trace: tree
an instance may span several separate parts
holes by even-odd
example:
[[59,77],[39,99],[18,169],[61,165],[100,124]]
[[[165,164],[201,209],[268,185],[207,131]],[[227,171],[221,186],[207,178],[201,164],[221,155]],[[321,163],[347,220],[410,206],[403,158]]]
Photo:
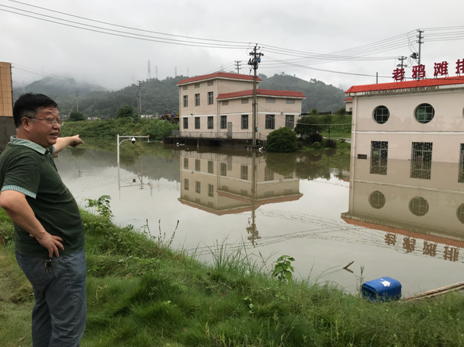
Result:
[[295,128],[295,133],[301,136],[308,136],[311,134],[316,133],[322,130],[322,127],[320,117],[313,115],[309,115],[311,116],[305,116],[299,119]]
[[69,121],[82,121],[86,119],[85,117],[82,113],[75,111],[70,112]]
[[346,107],[342,107],[336,111],[335,114],[341,119],[342,123],[342,132],[344,132],[344,126],[345,116],[347,112],[346,111]]
[[312,108],[310,112],[312,115],[318,115],[318,111],[317,108]]
[[116,114],[116,117],[117,119],[122,118],[133,118],[134,116],[135,111],[133,107],[129,105],[124,105],[119,108]]
[[289,128],[285,127],[272,131],[267,137],[266,146],[266,150],[269,152],[286,153],[295,152],[297,149],[297,138],[295,132]]

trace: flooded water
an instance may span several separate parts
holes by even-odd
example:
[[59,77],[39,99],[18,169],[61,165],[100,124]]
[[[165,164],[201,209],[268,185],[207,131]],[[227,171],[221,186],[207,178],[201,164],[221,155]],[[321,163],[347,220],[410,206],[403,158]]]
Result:
[[[221,150],[217,148],[194,150],[183,147],[165,150],[158,144],[121,144],[121,162],[118,170],[115,143],[102,150],[92,147],[64,150],[55,160],[59,173],[82,207],[87,199],[109,194],[115,222],[122,225],[131,224],[139,228],[147,221],[153,234],[158,235],[158,220],[168,239],[179,219],[179,226],[174,239],[174,247],[187,250],[203,260],[211,259],[209,249],[224,242],[229,248],[244,247],[258,261],[268,258],[268,269],[280,255],[294,256],[296,276],[334,282],[347,291],[354,293],[363,266],[364,281],[386,276],[393,277],[403,284],[403,296],[463,281],[464,241],[464,185],[461,165],[436,163],[420,169],[409,161],[389,161],[372,163],[368,160],[350,159],[349,153],[331,152],[316,154],[266,154]],[[349,272],[342,268],[353,261]]]

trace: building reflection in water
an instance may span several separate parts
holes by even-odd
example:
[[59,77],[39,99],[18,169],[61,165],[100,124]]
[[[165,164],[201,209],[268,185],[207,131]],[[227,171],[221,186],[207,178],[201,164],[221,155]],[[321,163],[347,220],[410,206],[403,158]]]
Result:
[[299,179],[292,173],[285,176],[275,173],[267,167],[264,158],[260,153],[246,152],[242,155],[230,155],[218,153],[199,153],[195,151],[187,151],[183,150],[178,152],[180,156],[180,166],[181,188],[179,201],[183,204],[217,215],[235,214],[245,212],[252,212],[247,227],[248,240],[255,246],[260,237],[256,221],[255,211],[261,206],[267,204],[299,200],[304,195],[299,192]]
[[386,167],[379,176],[378,163],[377,159],[369,161],[353,159],[351,169],[349,211],[341,215],[345,223],[383,231],[385,244],[390,247],[401,248],[403,252],[430,257],[438,257],[447,261],[455,262],[464,258],[464,254],[459,250],[464,247],[464,200],[463,163],[434,163],[434,175],[431,175],[431,160],[427,160],[429,148],[417,148],[416,160],[406,161],[394,160],[384,161],[388,166],[388,176]]

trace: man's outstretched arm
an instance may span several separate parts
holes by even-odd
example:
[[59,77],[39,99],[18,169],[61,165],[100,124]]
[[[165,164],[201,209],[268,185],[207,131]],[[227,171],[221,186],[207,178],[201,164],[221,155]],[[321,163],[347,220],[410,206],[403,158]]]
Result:
[[76,136],[58,138],[54,146],[54,149],[53,154],[57,153],[62,150],[68,146],[76,147],[77,146],[83,143],[84,142],[80,139],[79,135],[74,135]]

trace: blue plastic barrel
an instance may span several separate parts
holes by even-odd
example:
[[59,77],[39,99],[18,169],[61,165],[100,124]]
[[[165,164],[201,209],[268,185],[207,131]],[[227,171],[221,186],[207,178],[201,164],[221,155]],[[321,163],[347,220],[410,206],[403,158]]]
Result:
[[401,292],[402,286],[399,281],[389,277],[384,277],[377,279],[366,282],[362,285],[362,294],[364,298],[373,301],[381,301],[379,302],[395,300],[401,298]]

